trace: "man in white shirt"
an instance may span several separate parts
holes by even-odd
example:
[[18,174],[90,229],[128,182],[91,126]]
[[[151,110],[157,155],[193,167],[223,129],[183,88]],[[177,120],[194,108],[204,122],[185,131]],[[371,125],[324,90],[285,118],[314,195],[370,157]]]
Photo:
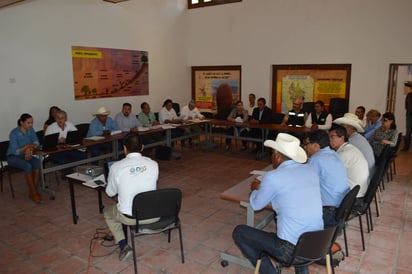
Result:
[[336,150],[336,151],[342,160],[346,168],[348,178],[348,182],[351,189],[358,184],[360,186],[360,190],[356,198],[363,198],[367,190],[369,182],[368,179],[369,175],[369,171],[368,164],[365,158],[360,150],[353,145],[347,142],[348,139],[346,129],[343,127],[335,124],[329,132],[330,144],[332,149]]
[[[119,245],[120,249],[119,260],[123,261],[132,254],[132,250],[128,244],[121,224],[132,225],[136,224],[135,220],[132,215],[132,210],[133,200],[136,195],[142,192],[150,191],[156,189],[157,182],[159,173],[158,164],[149,158],[141,155],[144,147],[139,140],[139,136],[136,133],[127,135],[123,141],[123,147],[125,158],[112,164],[109,171],[108,180],[108,184],[106,188],[106,194],[110,197],[114,198],[117,203],[104,212],[104,218],[115,240]],[[158,217],[154,219],[144,220],[140,223],[149,223],[157,221]]]
[[117,127],[124,132],[135,132],[137,131],[139,126],[141,125],[134,114],[132,114],[132,107],[130,103],[124,103],[122,107],[122,111],[117,114],[116,113],[115,120]]
[[[190,100],[187,105],[182,108],[180,114],[181,112],[180,116],[183,122],[184,123],[191,120],[198,119],[204,119],[204,115],[202,115],[196,106],[196,104],[194,100]],[[185,134],[199,134],[203,130],[197,125],[193,125],[191,126],[186,126],[185,129]],[[192,138],[189,138],[189,143],[191,146],[192,142]]]
[[[77,131],[77,129],[72,122],[67,121],[67,114],[64,110],[60,110],[56,112],[56,121],[47,127],[45,134],[45,136],[57,133],[59,133],[58,142],[60,144],[64,144],[66,140],[67,135],[69,131]],[[84,159],[86,158],[85,152],[75,149],[71,150],[63,151],[62,152],[51,154],[50,158],[51,158],[53,162],[60,165]],[[66,169],[62,172],[65,174],[71,173],[73,169]]]

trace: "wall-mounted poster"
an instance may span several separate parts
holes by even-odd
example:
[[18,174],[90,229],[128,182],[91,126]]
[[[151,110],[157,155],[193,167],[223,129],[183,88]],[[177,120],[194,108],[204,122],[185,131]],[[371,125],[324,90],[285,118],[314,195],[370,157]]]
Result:
[[148,51],[142,51],[104,48],[90,47],[72,46],[73,79],[74,81],[74,94],[75,100],[80,100],[101,98],[114,97],[145,95],[149,95],[148,82]]
[[203,112],[208,112],[217,113],[219,108],[232,108],[236,101],[240,100],[241,96],[241,66],[199,66],[197,67],[192,67],[192,98],[196,101],[196,105],[199,110]]
[[291,109],[294,98],[299,97],[304,97],[304,102],[314,102],[320,100],[325,103],[327,109],[331,98],[338,98],[349,99],[350,84],[351,68],[351,64],[317,64],[315,65],[273,65],[273,75],[272,109],[276,112],[286,112]]

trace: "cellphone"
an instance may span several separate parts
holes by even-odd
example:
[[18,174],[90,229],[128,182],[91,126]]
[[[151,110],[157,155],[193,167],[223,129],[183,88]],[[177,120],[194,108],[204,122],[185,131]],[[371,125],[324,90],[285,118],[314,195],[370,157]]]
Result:
[[105,183],[101,180],[95,180],[94,182],[98,185],[104,185]]

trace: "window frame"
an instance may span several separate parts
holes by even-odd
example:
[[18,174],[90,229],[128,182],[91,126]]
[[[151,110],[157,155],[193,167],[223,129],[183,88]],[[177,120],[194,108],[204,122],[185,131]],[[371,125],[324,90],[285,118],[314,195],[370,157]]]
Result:
[[225,4],[240,2],[242,2],[242,0],[212,0],[209,2],[203,2],[206,0],[199,0],[199,2],[198,4],[194,4],[193,5],[192,0],[188,0],[188,9],[191,9],[205,7],[218,5]]

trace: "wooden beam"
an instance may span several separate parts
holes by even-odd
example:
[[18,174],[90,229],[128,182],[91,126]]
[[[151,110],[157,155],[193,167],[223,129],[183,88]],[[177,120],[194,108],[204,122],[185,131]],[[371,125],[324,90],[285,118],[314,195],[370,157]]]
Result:
[[117,3],[125,1],[130,1],[128,0],[102,0],[104,1],[113,3]]
[[21,2],[26,0],[0,0],[0,8],[2,8],[16,3]]

